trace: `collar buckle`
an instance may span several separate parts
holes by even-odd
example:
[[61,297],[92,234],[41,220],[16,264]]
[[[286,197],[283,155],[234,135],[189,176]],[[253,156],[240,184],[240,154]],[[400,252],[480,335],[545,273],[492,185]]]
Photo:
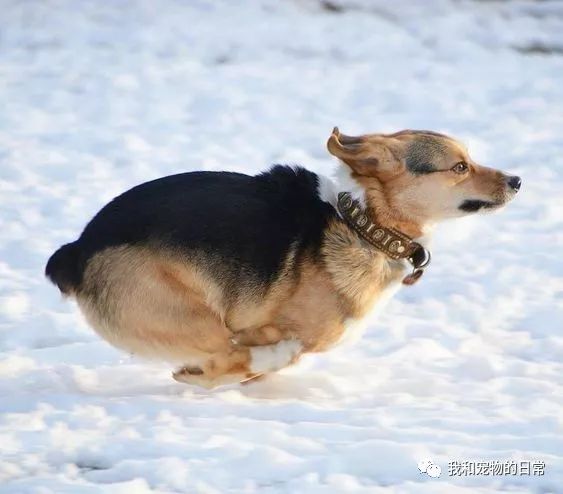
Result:
[[412,285],[416,283],[420,278],[423,275],[424,271],[429,265],[431,261],[431,252],[418,243],[416,248],[411,255],[407,258],[408,262],[412,265],[413,271],[403,279],[403,284],[408,285]]

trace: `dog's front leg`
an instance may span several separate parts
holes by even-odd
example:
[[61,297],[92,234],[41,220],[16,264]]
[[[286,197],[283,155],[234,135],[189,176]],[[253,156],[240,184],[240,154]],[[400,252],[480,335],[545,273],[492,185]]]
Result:
[[295,363],[303,352],[303,345],[300,340],[291,336],[288,331],[284,331],[273,325],[268,325],[257,328],[244,330],[234,333],[230,341],[235,345],[249,348],[251,356],[251,367],[253,372],[263,374],[269,372],[274,372]]

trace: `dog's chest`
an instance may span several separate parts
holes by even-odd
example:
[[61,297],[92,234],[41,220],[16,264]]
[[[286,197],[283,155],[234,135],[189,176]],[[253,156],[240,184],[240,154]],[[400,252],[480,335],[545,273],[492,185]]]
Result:
[[375,319],[381,312],[387,304],[390,299],[395,295],[402,286],[400,282],[396,281],[382,290],[372,305],[365,314],[359,317],[349,317],[345,319],[342,325],[342,332],[339,339],[332,344],[331,348],[340,347],[346,347],[355,344],[363,335],[367,328],[376,324]]
[[373,317],[384,304],[398,289],[401,285],[399,280],[392,280],[382,285],[380,283],[360,291],[353,302],[348,295],[348,289],[345,296],[337,289],[327,273],[317,273],[306,283],[302,283],[295,293],[290,302],[284,305],[278,321],[282,326],[295,328],[295,337],[303,342],[307,351],[326,351],[338,345],[353,342],[360,338],[365,328],[373,323]]

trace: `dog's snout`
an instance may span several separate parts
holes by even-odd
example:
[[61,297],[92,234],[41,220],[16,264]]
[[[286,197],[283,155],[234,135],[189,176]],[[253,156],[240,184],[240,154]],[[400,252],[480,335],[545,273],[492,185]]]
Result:
[[513,190],[517,192],[520,189],[521,185],[521,178],[517,176],[509,176],[507,179],[507,183]]

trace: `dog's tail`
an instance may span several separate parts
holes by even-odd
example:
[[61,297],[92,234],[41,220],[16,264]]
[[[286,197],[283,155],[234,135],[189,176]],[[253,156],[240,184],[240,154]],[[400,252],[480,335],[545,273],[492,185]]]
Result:
[[70,294],[76,290],[81,283],[82,271],[80,267],[80,249],[77,241],[63,245],[49,258],[45,270],[45,274],[60,290],[64,294]]

